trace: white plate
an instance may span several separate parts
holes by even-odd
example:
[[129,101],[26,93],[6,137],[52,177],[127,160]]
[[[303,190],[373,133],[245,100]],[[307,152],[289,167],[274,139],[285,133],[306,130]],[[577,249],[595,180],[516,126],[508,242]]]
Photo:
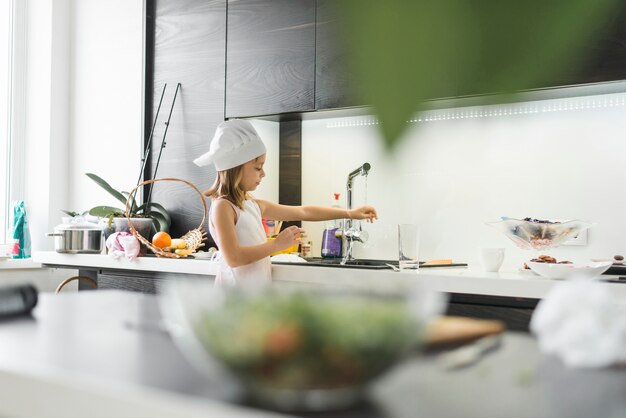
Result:
[[609,261],[601,262],[593,262],[578,264],[567,264],[545,263],[534,262],[528,261],[527,264],[532,270],[541,276],[552,279],[564,279],[585,278],[589,279],[597,277],[606,271],[613,263]]

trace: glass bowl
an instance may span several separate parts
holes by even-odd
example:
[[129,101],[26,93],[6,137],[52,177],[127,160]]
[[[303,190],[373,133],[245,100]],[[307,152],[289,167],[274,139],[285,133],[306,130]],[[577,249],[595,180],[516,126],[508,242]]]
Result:
[[285,411],[319,411],[346,408],[361,400],[367,385],[396,364],[420,345],[427,318],[433,315],[424,308],[437,306],[433,299],[442,295],[407,289],[368,290],[315,288],[287,288],[272,286],[260,289],[223,289],[199,281],[187,282],[177,280],[165,285],[160,300],[165,323],[177,330],[174,336],[184,354],[201,370],[211,370],[205,366],[208,360],[216,362],[240,383],[247,400],[260,405]]
[[486,223],[494,227],[503,233],[515,243],[519,248],[526,249],[542,250],[557,247],[570,239],[574,238],[582,231],[594,225],[588,222],[578,220],[574,220],[562,222],[552,221],[524,220],[509,218],[499,221]]

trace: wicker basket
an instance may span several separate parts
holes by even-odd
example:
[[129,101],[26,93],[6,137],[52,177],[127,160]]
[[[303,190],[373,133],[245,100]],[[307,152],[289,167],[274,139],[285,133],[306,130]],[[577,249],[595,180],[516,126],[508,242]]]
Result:
[[186,258],[188,254],[177,254],[173,252],[167,252],[155,246],[147,239],[140,235],[132,224],[129,214],[129,207],[134,195],[139,188],[148,184],[160,181],[178,181],[186,184],[196,191],[200,197],[203,208],[203,216],[200,225],[195,229],[191,230],[181,237],[181,238],[187,242],[187,248],[194,252],[199,248],[203,246],[206,239],[206,231],[204,231],[204,227],[207,209],[205,200],[203,194],[196,186],[189,182],[176,178],[160,178],[142,182],[130,192],[126,203],[125,214],[128,220],[130,232],[142,243],[154,253],[157,257],[176,258]]

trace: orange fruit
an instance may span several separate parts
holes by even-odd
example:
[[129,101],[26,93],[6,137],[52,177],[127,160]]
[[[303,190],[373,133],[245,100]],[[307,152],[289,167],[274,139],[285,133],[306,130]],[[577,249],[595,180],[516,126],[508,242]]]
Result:
[[153,236],[152,240],[152,244],[156,247],[160,249],[167,247],[169,247],[171,244],[172,239],[170,235],[166,232],[158,232]]

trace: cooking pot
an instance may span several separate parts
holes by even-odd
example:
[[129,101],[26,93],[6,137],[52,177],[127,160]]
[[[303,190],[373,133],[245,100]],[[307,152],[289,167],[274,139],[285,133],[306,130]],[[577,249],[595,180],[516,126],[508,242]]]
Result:
[[54,228],[54,233],[47,233],[46,236],[51,236],[55,238],[55,251],[61,253],[76,253],[80,254],[85,253],[101,253],[103,246],[103,232],[100,226],[83,220],[79,218],[71,218],[70,221],[59,225]]

